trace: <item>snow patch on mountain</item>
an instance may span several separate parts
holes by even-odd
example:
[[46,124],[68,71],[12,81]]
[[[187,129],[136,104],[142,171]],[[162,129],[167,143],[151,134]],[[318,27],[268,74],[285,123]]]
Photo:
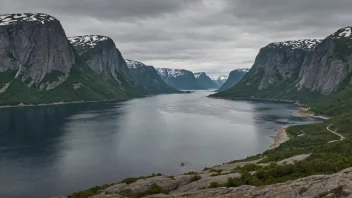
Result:
[[83,36],[69,37],[68,39],[73,46],[90,46],[88,47],[93,48],[100,42],[105,41],[109,39],[109,37],[97,35],[87,35]]
[[240,72],[247,72],[245,73],[249,72],[250,68],[242,68],[238,69],[234,69]]
[[137,68],[142,66],[146,66],[142,63],[137,61],[126,59],[125,60],[125,61],[127,65],[128,68],[132,69],[133,68]]
[[296,40],[281,42],[277,42],[269,44],[267,47],[275,48],[279,47],[280,48],[286,47],[290,47],[293,49],[301,49],[305,50],[310,51],[314,50],[316,46],[320,44],[323,41],[319,39],[305,39],[303,40]]
[[166,76],[176,78],[176,77],[184,75],[185,71],[184,73],[185,70],[181,69],[173,69],[161,68],[157,68],[157,70],[158,74],[162,76]]
[[228,76],[224,75],[220,76],[216,79],[219,80],[224,80],[222,81],[226,80],[225,81],[228,79]]
[[195,78],[199,79],[197,78],[201,77],[199,76],[205,72],[197,72],[199,73],[194,73]]
[[0,26],[10,25],[25,21],[32,22],[37,21],[43,24],[47,23],[45,22],[56,21],[57,19],[49,15],[41,13],[20,13],[18,14],[10,14],[0,15]]
[[342,28],[338,30],[338,31],[331,35],[329,36],[334,39],[344,38],[348,38],[352,39],[352,26],[347,27],[343,28]]

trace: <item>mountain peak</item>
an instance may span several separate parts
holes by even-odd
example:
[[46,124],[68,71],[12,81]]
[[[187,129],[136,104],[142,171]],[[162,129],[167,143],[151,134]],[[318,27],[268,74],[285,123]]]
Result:
[[137,68],[141,66],[144,66],[144,64],[140,62],[132,60],[126,59],[125,60],[125,61],[127,65],[127,67],[131,69],[132,68]]
[[204,72],[196,72],[198,73],[194,73],[194,75],[197,79],[198,78],[202,75],[206,75],[206,73]]
[[161,68],[157,68],[157,70],[160,76],[161,75],[177,78],[176,77],[184,75],[184,73],[188,72],[187,70],[181,69],[175,69]]
[[90,46],[90,48],[92,48],[98,44],[100,42],[105,41],[110,39],[109,37],[98,35],[83,35],[85,36],[81,36],[69,37],[68,39],[73,46]]
[[233,71],[245,72],[247,72],[245,73],[249,72],[250,68],[238,68],[240,69],[236,69]]
[[25,21],[32,22],[37,21],[43,24],[50,21],[57,21],[57,19],[49,15],[41,13],[17,13],[13,14],[10,14],[0,15],[0,26],[10,25]]
[[280,48],[289,47],[293,49],[301,49],[305,50],[310,51],[314,50],[316,46],[322,42],[322,40],[318,39],[304,39],[302,40],[295,40],[280,42],[275,42],[268,45],[267,47],[275,48],[278,47]]
[[340,29],[336,32],[329,36],[333,39],[346,38],[352,39],[352,26],[347,26],[349,27],[342,28]]

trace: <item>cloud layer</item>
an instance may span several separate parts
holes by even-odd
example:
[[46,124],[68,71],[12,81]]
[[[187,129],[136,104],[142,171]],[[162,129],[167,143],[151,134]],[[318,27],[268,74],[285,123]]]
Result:
[[0,0],[0,13],[29,12],[43,12],[54,16],[60,20],[64,27],[68,36],[91,34],[105,35],[113,38],[117,46],[122,52],[125,58],[136,60],[158,67],[181,68],[188,69],[195,72],[204,71],[213,77],[224,74],[228,74],[233,69],[251,66],[260,48],[271,42],[307,38],[323,38],[342,27],[352,25],[352,3],[348,0],[294,0],[177,0],[74,0]]

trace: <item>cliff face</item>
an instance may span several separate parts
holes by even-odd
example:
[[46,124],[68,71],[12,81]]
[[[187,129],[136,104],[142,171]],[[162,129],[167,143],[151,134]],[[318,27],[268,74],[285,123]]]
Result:
[[300,73],[299,88],[306,88],[310,90],[319,92],[324,95],[328,95],[336,91],[344,80],[349,84],[351,82],[351,78],[350,74],[352,69],[352,27],[347,27],[339,30],[325,39],[321,44],[317,46],[308,62],[308,64],[304,64]]
[[296,86],[302,67],[310,62],[314,50],[321,42],[321,40],[297,40],[295,41],[291,41],[272,43],[262,48],[256,58],[254,64],[248,73],[238,84],[224,92],[220,92],[214,96],[225,97],[241,97],[245,98],[252,97],[277,98],[286,97],[286,96],[290,98],[293,93],[299,89]]
[[[65,33],[59,21],[53,17],[45,14],[40,14],[27,13],[23,14],[18,14],[0,15],[0,72],[6,72],[25,83],[31,87],[39,87],[48,90],[55,88],[68,78],[70,70],[75,63],[75,52],[67,40]],[[45,77],[50,78],[52,75],[57,77],[54,81],[48,82]]]
[[219,89],[219,91],[223,91],[228,89],[232,87],[238,83],[249,71],[249,69],[247,68],[243,69],[238,69],[231,71],[227,80]]
[[153,66],[147,66],[140,62],[126,59],[126,62],[129,69],[132,75],[137,81],[140,84],[146,89],[148,93],[153,94],[175,93],[179,93],[180,91],[170,86],[165,82],[163,81]]
[[250,72],[233,88],[226,91],[228,93],[221,93],[214,95],[221,97],[242,97],[246,98],[251,97],[276,98],[287,99],[310,100],[338,93],[351,85],[352,78],[352,27],[344,27],[323,40],[304,40],[270,44],[261,49]]
[[83,61],[95,72],[101,76],[107,82],[115,84],[121,88],[127,91],[132,91],[141,92],[145,91],[143,87],[138,84],[131,75],[126,63],[122,56],[120,52],[116,47],[115,43],[109,37],[96,35],[86,35],[84,36],[70,37],[69,40],[76,50],[80,56]]
[[195,76],[198,84],[205,89],[216,89],[220,87],[208,76],[207,75],[205,72],[200,72],[198,73],[194,73]]
[[166,83],[175,88],[181,90],[196,90],[203,89],[197,82],[197,81],[193,73],[190,71],[182,69],[174,69],[158,68],[157,71],[159,75]]
[[[257,90],[264,90],[270,87],[271,88],[279,86],[285,83],[294,82],[297,78],[301,69],[301,67],[305,59],[311,52],[321,41],[319,40],[299,40],[297,41],[291,41],[276,43],[272,43],[261,49],[258,55],[252,68],[248,74],[243,80],[245,82],[250,83],[246,85],[255,86]],[[259,80],[255,82],[247,82],[254,78]]]
[[[43,103],[64,102],[95,100],[117,99],[128,98],[136,96],[142,96],[143,94],[138,88],[137,84],[132,77],[126,78],[118,78],[122,82],[111,83],[101,76],[97,74],[84,63],[68,40],[62,27],[59,21],[53,17],[45,14],[27,13],[21,14],[0,15],[0,105],[35,104]],[[117,68],[124,72],[128,71],[126,64],[125,69]],[[131,86],[116,86],[120,84],[128,84]],[[120,73],[115,73],[117,77],[123,76]],[[111,61],[108,57],[105,61],[109,62]],[[119,51],[115,54],[119,55]]]

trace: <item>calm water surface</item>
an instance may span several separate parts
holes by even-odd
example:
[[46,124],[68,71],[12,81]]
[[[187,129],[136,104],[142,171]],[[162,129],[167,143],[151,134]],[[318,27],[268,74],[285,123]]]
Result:
[[[264,102],[231,101],[206,98],[211,92],[201,91],[190,94],[183,94],[163,95],[117,103],[72,104],[66,105],[0,109],[0,197],[7,198],[42,198],[57,195],[66,195],[72,192],[89,188],[98,184],[117,182],[124,178],[134,176],[149,175],[153,173],[162,173],[172,175],[199,169],[263,152],[274,141],[269,137],[275,134],[277,129],[283,126],[300,123],[308,123],[316,121],[311,118],[292,116],[298,108],[292,104]],[[186,163],[186,167],[180,168],[180,162]]]

